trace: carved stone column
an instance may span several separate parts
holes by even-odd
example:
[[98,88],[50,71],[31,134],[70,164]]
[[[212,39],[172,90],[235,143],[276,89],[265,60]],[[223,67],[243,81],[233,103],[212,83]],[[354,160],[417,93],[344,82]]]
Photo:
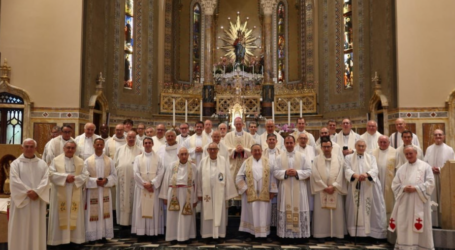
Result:
[[204,77],[202,98],[203,100],[203,116],[211,116],[215,111],[215,100],[214,102],[215,93],[213,77],[212,73],[213,57],[213,26],[214,20],[213,16],[215,8],[216,8],[217,0],[202,0],[201,3],[205,20],[205,34],[204,69]]
[[272,13],[277,1],[275,0],[261,0],[261,4],[264,16],[264,22],[263,26],[264,34],[264,40],[265,44],[264,49],[264,81],[262,91],[263,91],[262,112],[264,116],[272,116],[272,103],[274,100],[274,84],[272,80],[273,79],[272,54]]

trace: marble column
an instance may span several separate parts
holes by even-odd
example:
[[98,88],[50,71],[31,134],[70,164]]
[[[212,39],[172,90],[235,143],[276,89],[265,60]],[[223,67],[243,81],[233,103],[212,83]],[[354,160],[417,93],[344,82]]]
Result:
[[273,79],[272,54],[273,49],[272,46],[272,13],[277,1],[275,0],[261,0],[261,4],[264,16],[263,22],[264,36],[264,79],[262,91],[263,91],[262,112],[263,116],[272,116],[272,103],[274,100],[274,86]]
[[203,116],[210,116],[216,112],[215,107],[215,91],[213,77],[213,40],[214,34],[213,36],[214,11],[216,7],[217,0],[202,0],[201,3],[205,20],[205,28],[204,26],[205,34],[204,63],[204,77],[202,98],[203,100]]

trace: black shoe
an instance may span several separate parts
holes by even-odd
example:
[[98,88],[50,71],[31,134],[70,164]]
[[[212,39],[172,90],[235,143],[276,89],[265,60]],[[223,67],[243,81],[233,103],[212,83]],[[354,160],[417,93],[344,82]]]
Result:
[[172,240],[170,243],[170,245],[176,245],[180,243],[176,240]]

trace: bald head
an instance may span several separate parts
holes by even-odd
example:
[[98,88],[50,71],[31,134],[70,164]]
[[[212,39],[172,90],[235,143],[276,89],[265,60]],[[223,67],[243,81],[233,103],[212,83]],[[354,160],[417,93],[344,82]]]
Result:
[[327,136],[329,136],[329,129],[325,127],[324,127],[320,129],[320,137]]
[[84,132],[86,137],[91,138],[93,135],[96,129],[96,128],[95,124],[91,123],[86,123],[84,126]]
[[371,120],[367,122],[367,132],[371,135],[372,135],[376,134],[377,130],[377,125],[376,121],[372,120]]
[[182,147],[178,152],[178,154],[179,160],[181,164],[186,164],[188,161],[189,153],[188,155],[188,150],[184,147]]
[[115,136],[118,138],[123,138],[124,136],[124,125],[122,124],[117,124],[115,128]]
[[380,150],[384,150],[388,149],[390,144],[389,137],[383,135],[378,138],[378,145],[380,149]]
[[406,123],[404,119],[402,118],[398,118],[397,120],[396,118],[395,124],[397,131],[401,133],[406,129]]
[[219,144],[221,140],[221,132],[218,130],[214,130],[212,133],[211,137],[213,142],[217,144]]
[[274,132],[275,128],[275,124],[273,120],[272,119],[268,119],[265,124],[265,129],[266,127],[267,134],[270,134]]

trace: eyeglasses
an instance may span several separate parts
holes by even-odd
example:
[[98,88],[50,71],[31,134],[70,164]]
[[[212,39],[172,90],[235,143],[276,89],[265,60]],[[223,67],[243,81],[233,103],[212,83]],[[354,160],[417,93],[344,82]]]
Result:
[[218,148],[208,148],[209,151],[213,151],[220,150]]

